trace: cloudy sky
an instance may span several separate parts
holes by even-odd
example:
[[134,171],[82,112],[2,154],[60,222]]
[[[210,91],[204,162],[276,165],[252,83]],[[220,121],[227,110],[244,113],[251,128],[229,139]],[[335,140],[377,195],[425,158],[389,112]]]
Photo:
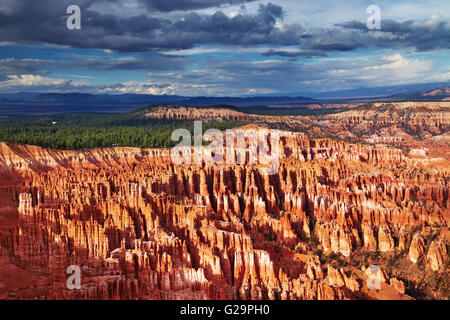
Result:
[[[348,1],[302,0],[108,0],[0,0],[0,93],[29,91],[38,92],[54,92],[131,93],[223,96],[274,95],[313,95],[319,92],[385,86],[450,82],[450,0],[411,1],[357,0]],[[70,30],[66,27],[67,7],[74,4],[81,8],[81,30]],[[381,8],[381,30],[368,30],[366,22],[369,16],[367,9],[372,4]]]

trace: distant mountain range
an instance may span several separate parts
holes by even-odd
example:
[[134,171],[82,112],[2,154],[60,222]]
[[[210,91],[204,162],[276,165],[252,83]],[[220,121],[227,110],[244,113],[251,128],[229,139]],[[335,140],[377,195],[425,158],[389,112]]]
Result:
[[[245,97],[191,97],[171,95],[144,95],[140,94],[102,95],[79,93],[31,93],[27,92],[17,93],[0,94],[0,114],[31,114],[64,113],[94,112],[101,113],[117,113],[131,111],[151,104],[164,104],[194,106],[229,105],[237,107],[308,104],[324,102],[340,102],[391,101],[419,100],[424,101],[450,101],[450,87],[441,87],[426,91],[422,91],[413,93],[401,91],[391,95],[384,96],[370,95],[370,89],[365,97],[331,98],[324,95],[317,99],[301,96],[267,96]],[[345,96],[345,92],[341,92],[341,96]]]
[[13,94],[0,94],[0,113],[7,114],[21,114],[25,113],[32,114],[59,113],[90,112],[103,112],[114,113],[130,111],[149,105],[156,104],[186,105],[197,106],[224,105],[230,105],[238,107],[244,107],[277,104],[291,104],[314,103],[318,102],[317,100],[305,97],[247,97],[243,98],[237,97],[189,97],[170,95],[151,95],[133,94],[111,95],[99,95],[76,93],[17,93]]

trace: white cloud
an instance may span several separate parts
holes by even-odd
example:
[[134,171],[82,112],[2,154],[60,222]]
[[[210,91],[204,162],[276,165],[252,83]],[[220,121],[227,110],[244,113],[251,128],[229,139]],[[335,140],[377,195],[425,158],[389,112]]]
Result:
[[58,92],[67,91],[77,91],[86,88],[88,85],[83,81],[77,81],[44,77],[39,75],[25,74],[18,75],[7,75],[6,80],[0,81],[0,92],[13,92],[34,90],[45,91],[54,91]]
[[128,81],[123,83],[111,86],[107,86],[98,90],[100,93],[111,94],[139,94],[162,95],[172,95],[177,93],[174,87],[170,85],[158,85],[153,82],[149,81]]
[[439,78],[443,81],[449,80],[448,74],[442,74],[438,69],[435,62],[431,60],[409,59],[400,54],[396,54],[388,56],[384,56],[380,63],[375,64],[359,69],[340,70],[343,72],[339,72],[339,77],[349,79],[361,80],[372,79],[366,85],[370,86],[379,85],[395,85],[413,83],[413,82],[420,83],[428,82],[432,80],[434,81]]
[[52,85],[59,85],[63,84],[65,80],[61,79],[56,79],[44,77],[37,75],[8,75],[7,77],[8,79],[1,82],[0,81],[0,85],[5,86],[31,86]]

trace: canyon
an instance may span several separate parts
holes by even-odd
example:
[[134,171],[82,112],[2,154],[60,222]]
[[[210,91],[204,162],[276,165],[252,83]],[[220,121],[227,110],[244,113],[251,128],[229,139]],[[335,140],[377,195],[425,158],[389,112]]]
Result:
[[[173,110],[166,107],[146,113],[145,117],[188,119],[226,119],[257,123],[238,130],[270,131],[272,126],[280,122],[307,132],[281,131],[278,149],[270,151],[279,155],[280,165],[275,175],[265,175],[258,164],[253,162],[215,164],[206,162],[173,165],[169,149],[110,148],[81,151],[50,150],[28,145],[0,143],[0,299],[195,299],[279,299],[286,300],[315,299],[319,300],[449,298],[449,211],[448,103],[441,102],[426,106],[405,104],[393,106],[398,118],[382,103],[323,117],[273,116],[250,115],[224,109],[212,109],[206,112],[188,108]],[[313,138],[308,128],[349,135],[353,132],[376,129],[377,134],[387,131],[384,137],[397,138],[387,132],[394,127],[413,126],[421,132],[402,141],[412,150],[398,149],[391,140],[362,143],[324,137]],[[81,288],[73,291],[66,286],[68,266],[78,266],[81,270]],[[240,151],[237,145],[221,150],[237,156]],[[447,136],[433,145],[425,142],[447,132]],[[417,137],[426,132],[432,135],[422,141]]]

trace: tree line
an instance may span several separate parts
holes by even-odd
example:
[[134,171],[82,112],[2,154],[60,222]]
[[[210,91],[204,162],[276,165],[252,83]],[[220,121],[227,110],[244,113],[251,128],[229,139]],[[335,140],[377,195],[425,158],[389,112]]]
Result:
[[[7,142],[33,145],[46,148],[75,150],[96,148],[117,147],[165,148],[175,146],[178,142],[171,141],[171,135],[174,130],[180,128],[188,129],[193,135],[193,121],[181,120],[149,119],[138,118],[132,114],[103,115],[95,114],[79,114],[69,115],[38,116],[8,116],[0,117],[0,142]],[[242,123],[231,121],[203,122],[203,131],[212,128],[223,130],[243,125]]]

